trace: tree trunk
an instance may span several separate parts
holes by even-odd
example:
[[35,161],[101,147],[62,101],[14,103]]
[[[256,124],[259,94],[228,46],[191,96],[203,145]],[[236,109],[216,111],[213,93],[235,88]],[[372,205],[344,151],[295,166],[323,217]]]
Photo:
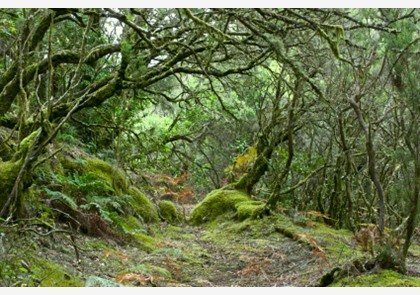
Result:
[[379,201],[378,220],[378,224],[380,231],[381,235],[383,235],[385,227],[385,198],[383,188],[381,183],[376,169],[376,165],[375,152],[372,140],[372,136],[370,128],[366,124],[364,119],[360,108],[355,99],[360,95],[359,90],[361,89],[357,89],[357,93],[352,97],[348,99],[351,106],[356,114],[359,124],[363,131],[365,135],[366,141],[366,148],[367,154],[369,175],[371,179],[375,186],[378,196]]
[[42,131],[43,130],[40,128],[21,141],[19,150],[14,155],[11,160],[4,162],[0,162],[0,217],[6,217],[11,216],[18,217],[22,212],[23,203],[27,188],[30,186],[31,173],[32,173],[31,165],[37,157],[36,147],[40,138]]
[[260,179],[265,173],[268,169],[269,165],[268,164],[270,160],[275,147],[276,146],[270,145],[272,146],[265,146],[261,152],[257,147],[258,156],[250,170],[242,176],[238,182],[234,185],[235,189],[244,191],[249,194],[250,194],[254,186]]
[[420,163],[416,160],[415,167],[414,184],[414,188],[411,200],[411,207],[408,222],[407,220],[406,236],[403,248],[403,253],[404,261],[407,256],[408,250],[410,246],[412,237],[415,229],[417,216],[418,214],[418,209],[420,197]]

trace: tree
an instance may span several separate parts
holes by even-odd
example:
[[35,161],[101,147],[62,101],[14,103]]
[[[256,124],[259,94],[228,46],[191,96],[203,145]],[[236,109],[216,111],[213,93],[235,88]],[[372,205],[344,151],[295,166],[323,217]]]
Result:
[[3,62],[0,66],[0,211],[0,216],[18,215],[36,167],[57,151],[50,150],[57,135],[64,130],[76,130],[78,138],[86,143],[94,138],[89,152],[111,155],[119,167],[136,174],[161,173],[175,177],[191,171],[191,181],[200,193],[226,185],[225,168],[247,150],[256,152],[246,169],[226,187],[245,191],[267,201],[265,206],[273,212],[279,202],[300,210],[318,210],[330,225],[358,230],[361,223],[377,223],[383,233],[386,226],[405,233],[404,258],[407,253],[417,220],[419,191],[419,122],[417,74],[418,34],[414,25],[419,16],[416,9],[278,9],[2,9],[1,32]]
[[[39,132],[30,146],[30,155],[17,148],[11,160],[2,163],[2,169],[10,173],[4,180],[4,194],[2,198],[2,216],[9,212],[22,201],[16,197],[30,185],[30,175],[35,161],[45,150],[46,145],[52,141],[62,126],[75,114],[84,109],[98,106],[112,97],[120,95],[124,92],[135,93],[141,92],[163,97],[169,101],[175,101],[156,87],[157,82],[185,73],[219,77],[244,72],[265,59],[268,52],[263,52],[248,58],[255,48],[246,35],[236,34],[236,26],[228,31],[230,20],[227,14],[203,10],[191,11],[187,9],[121,10],[116,11],[109,9],[31,9],[22,11],[22,26],[17,28],[16,40],[6,56],[7,64],[0,77],[1,98],[0,113],[2,126],[18,130],[18,142],[21,142],[35,131]],[[107,30],[115,31],[124,26],[123,33],[119,36]],[[84,30],[83,37],[78,41],[76,29]],[[222,19],[216,23],[220,28],[210,25],[213,19]],[[225,63],[221,66],[220,61],[231,61],[230,66]],[[112,29],[111,20],[117,20]],[[12,165],[21,169],[8,169]],[[21,185],[22,178],[26,181]],[[9,13],[4,9],[3,14]],[[220,31],[225,27],[225,32]]]

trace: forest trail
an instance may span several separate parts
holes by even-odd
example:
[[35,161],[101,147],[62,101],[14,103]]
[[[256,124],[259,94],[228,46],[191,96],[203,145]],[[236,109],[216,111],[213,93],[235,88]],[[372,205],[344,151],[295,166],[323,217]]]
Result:
[[[318,238],[319,245],[326,248],[333,243],[326,240],[330,238],[341,240],[349,246],[354,248],[351,256],[341,253],[332,254],[328,253],[321,255],[315,251],[308,249],[307,245],[302,244],[279,233],[270,224],[271,220],[266,220],[265,226],[253,228],[249,224],[241,225],[228,222],[218,224],[208,227],[184,225],[179,227],[170,225],[161,226],[159,235],[161,239],[158,243],[158,249],[144,256],[135,249],[121,248],[121,252],[128,256],[137,257],[139,265],[152,265],[169,271],[171,275],[165,278],[159,275],[159,271],[155,272],[145,273],[149,280],[146,284],[137,282],[133,285],[160,286],[207,287],[296,287],[317,286],[322,276],[337,266],[341,267],[350,262],[359,254],[355,240],[349,238],[329,235],[325,240]],[[408,274],[414,277],[420,277],[420,254],[418,245],[414,245],[415,249],[407,260]],[[126,260],[127,266],[133,263]],[[343,248],[341,252],[347,251]]]
[[[153,237],[156,246],[151,250],[146,251],[140,246],[130,242],[118,243],[114,239],[96,238],[79,234],[74,236],[74,243],[66,234],[58,232],[44,237],[36,235],[28,236],[24,239],[16,232],[15,239],[19,239],[19,244],[13,244],[13,233],[8,233],[10,245],[5,244],[27,267],[30,271],[21,273],[17,285],[81,286],[208,287],[239,287],[292,286],[296,287],[317,286],[322,276],[338,266],[343,267],[357,258],[366,259],[354,239],[345,231],[336,231],[320,223],[309,223],[305,226],[293,224],[287,216],[277,215],[257,220],[247,220],[240,222],[233,220],[223,220],[199,226],[192,226],[188,224],[171,225],[166,223],[152,225],[147,228],[147,235]],[[414,243],[407,261],[408,273],[411,277],[420,277],[420,245]],[[298,235],[313,241],[319,251],[315,251],[305,243],[287,237],[278,231],[278,227],[283,225]],[[43,265],[38,259],[43,257]]]
[[[299,244],[280,235],[254,239],[250,235],[250,231],[246,230],[242,233],[231,238],[227,237],[222,238],[210,230],[204,230],[199,227],[186,226],[184,233],[170,239],[165,243],[186,254],[201,252],[198,256],[194,257],[191,264],[181,259],[178,276],[179,282],[191,286],[201,286],[206,287],[217,286],[302,286],[314,284],[319,278],[319,268],[320,259],[309,251]],[[182,239],[186,235],[190,235],[193,239]]]
[[[142,275],[146,283],[132,281],[131,284],[153,286],[245,287],[260,286],[311,286],[316,284],[322,274],[322,270],[331,267],[325,260],[317,256],[300,244],[279,234],[256,238],[250,237],[251,233],[248,229],[230,238],[229,236],[222,237],[222,227],[214,230],[206,230],[200,227],[185,226],[179,227],[168,225],[161,228],[161,239],[158,243],[158,249],[147,254],[139,249],[129,245],[121,246],[115,245],[113,250],[102,250],[90,251],[89,255],[83,255],[79,268],[83,277],[95,276],[112,280],[124,273],[138,273],[139,266],[144,266]],[[64,259],[60,253],[58,259]]]

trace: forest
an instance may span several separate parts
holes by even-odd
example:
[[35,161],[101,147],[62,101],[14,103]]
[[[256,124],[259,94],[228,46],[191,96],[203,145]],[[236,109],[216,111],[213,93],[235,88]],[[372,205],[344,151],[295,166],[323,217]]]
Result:
[[420,12],[414,8],[317,9],[313,8],[120,8],[0,8],[0,287],[288,287],[367,286],[420,287],[420,61]]

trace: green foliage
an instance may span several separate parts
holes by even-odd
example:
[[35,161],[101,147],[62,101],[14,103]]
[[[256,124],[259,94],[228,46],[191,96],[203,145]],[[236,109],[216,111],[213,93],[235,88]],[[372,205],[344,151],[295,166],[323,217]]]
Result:
[[50,198],[51,201],[57,200],[61,200],[62,201],[71,208],[71,209],[76,210],[78,206],[77,205],[73,198],[65,194],[58,191],[52,191],[47,188],[45,188],[45,190]]
[[336,58],[340,58],[339,48],[340,40],[341,42],[344,38],[344,30],[342,26],[336,25],[323,25],[322,28],[319,26],[316,27],[318,33],[323,39],[327,41],[332,51]]
[[128,190],[128,182],[122,171],[119,170],[104,161],[97,159],[87,159],[85,164],[84,164],[82,170],[91,175],[95,175],[99,179],[101,179],[110,185],[117,193],[121,193]]
[[116,201],[111,198],[107,197],[95,196],[89,196],[84,198],[84,204],[80,205],[80,208],[90,211],[98,212],[101,217],[109,223],[113,223],[113,217],[119,213],[123,213],[122,210],[122,204],[126,203],[120,200]]
[[[39,196],[44,194],[52,201],[57,200],[61,201],[74,211],[69,214],[79,211],[97,214],[110,225],[116,229],[126,234],[130,235],[134,234],[136,239],[140,240],[146,244],[145,248],[149,250],[153,249],[153,242],[148,240],[146,236],[140,236],[147,233],[142,228],[141,223],[158,221],[158,217],[156,209],[150,201],[141,191],[134,187],[128,187],[128,180],[120,171],[103,161],[96,159],[90,159],[86,160],[80,159],[74,161],[66,157],[60,158],[64,168],[63,175],[57,175],[48,169],[43,168],[37,170],[37,183],[46,185],[46,187],[36,189]],[[136,220],[138,224],[135,224],[126,218],[127,215]]]
[[100,177],[96,174],[92,172],[88,172],[84,174],[75,173],[70,177],[67,178],[67,184],[71,187],[78,190],[81,194],[85,195],[89,195],[93,193],[100,194],[105,196],[109,196],[114,193],[114,189],[111,184]]
[[79,145],[80,143],[80,136],[77,130],[74,126],[67,124],[65,124],[63,130],[59,131],[57,135],[57,140],[61,142],[64,142],[71,145]]

